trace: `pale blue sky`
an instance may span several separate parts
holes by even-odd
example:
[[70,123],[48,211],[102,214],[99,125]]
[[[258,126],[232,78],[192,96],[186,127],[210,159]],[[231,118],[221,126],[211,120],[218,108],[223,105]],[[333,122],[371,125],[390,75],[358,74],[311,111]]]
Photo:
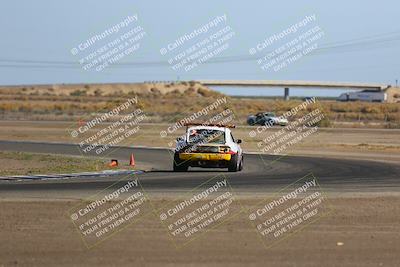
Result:
[[[233,1],[229,0],[177,1],[135,1],[73,0],[65,1],[43,0],[3,0],[0,7],[0,84],[31,84],[60,83],[103,82],[137,82],[151,80],[174,80],[178,77],[182,80],[211,79],[255,79],[348,81],[394,83],[395,79],[400,77],[400,25],[398,21],[400,10],[400,2],[395,0],[369,1],[356,0],[322,1],[289,0],[273,1]],[[248,49],[267,37],[284,29],[308,15],[317,14],[317,24],[326,32],[320,43],[322,46],[361,38],[379,36],[370,42],[342,48],[328,49],[323,53],[304,58],[280,72],[262,71],[254,60],[232,62],[217,64],[205,64],[188,73],[183,71],[177,72],[166,66],[109,68],[101,72],[84,72],[79,66],[57,67],[43,63],[33,64],[25,62],[49,61],[73,63],[78,60],[70,53],[70,49],[91,36],[101,32],[128,16],[138,13],[140,25],[145,29],[147,36],[141,44],[141,48],[137,53],[122,60],[122,62],[153,61],[166,61],[166,57],[160,56],[159,49],[179,36],[192,30],[219,15],[228,14],[228,23],[237,34],[230,42],[230,48],[221,56],[248,56]]]

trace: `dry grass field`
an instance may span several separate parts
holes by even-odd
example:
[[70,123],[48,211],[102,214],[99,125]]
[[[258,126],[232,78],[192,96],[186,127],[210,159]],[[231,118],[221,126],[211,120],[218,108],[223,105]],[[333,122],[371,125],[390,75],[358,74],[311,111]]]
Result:
[[[129,98],[137,96],[139,101],[138,106],[146,113],[148,121],[156,123],[172,121],[189,115],[200,110],[213,102],[218,98],[226,97],[227,102],[219,108],[224,109],[229,108],[236,114],[236,124],[245,124],[247,115],[263,111],[273,111],[280,115],[301,103],[301,100],[285,101],[278,99],[231,98],[214,91],[196,82],[178,82],[180,83],[128,84],[99,84],[53,85],[0,87],[0,120],[31,120],[74,121],[86,116],[107,112],[118,105],[125,102]],[[372,103],[358,102],[344,103],[333,101],[321,101],[296,115],[300,116],[317,107],[322,109],[326,116],[326,120],[322,122],[322,126],[331,127],[335,126],[381,128],[400,128],[400,103]]]
[[83,157],[46,154],[29,153],[23,152],[0,151],[0,176],[17,175],[53,174],[54,173],[67,173],[93,171],[99,171],[109,169],[106,163],[102,160],[91,158],[85,158],[83,161]]

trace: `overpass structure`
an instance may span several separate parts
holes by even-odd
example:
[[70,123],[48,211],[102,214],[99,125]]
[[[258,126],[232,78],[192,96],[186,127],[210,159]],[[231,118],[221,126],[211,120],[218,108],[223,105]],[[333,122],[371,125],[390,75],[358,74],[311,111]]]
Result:
[[318,89],[322,88],[327,89],[345,89],[370,90],[381,91],[390,87],[390,85],[381,84],[373,83],[363,83],[341,82],[335,82],[313,81],[290,81],[268,80],[201,80],[197,82],[199,82],[206,86],[238,86],[245,87],[243,86],[260,87],[282,87],[285,89],[284,96],[285,100],[289,100],[289,88],[294,87],[303,88]]

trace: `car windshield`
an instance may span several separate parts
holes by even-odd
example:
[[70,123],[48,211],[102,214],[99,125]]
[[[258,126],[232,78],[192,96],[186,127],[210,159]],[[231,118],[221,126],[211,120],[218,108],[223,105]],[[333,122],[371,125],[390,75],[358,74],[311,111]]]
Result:
[[211,143],[224,144],[225,142],[225,135],[224,131],[219,130],[203,129],[193,129],[189,130],[189,142],[194,143],[202,143],[206,144],[207,143]]

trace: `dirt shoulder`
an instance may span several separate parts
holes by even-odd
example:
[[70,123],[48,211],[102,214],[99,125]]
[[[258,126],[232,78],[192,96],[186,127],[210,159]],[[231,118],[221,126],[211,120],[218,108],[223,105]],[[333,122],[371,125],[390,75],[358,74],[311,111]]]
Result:
[[[0,245],[0,266],[20,265],[27,266],[108,266],[112,265],[127,266],[172,266],[241,266],[245,265],[250,266],[397,266],[400,250],[400,197],[365,197],[361,198],[329,198],[333,212],[308,226],[293,236],[268,249],[263,246],[257,233],[250,226],[246,217],[242,214],[209,231],[183,248],[175,248],[159,219],[151,213],[140,221],[129,226],[106,240],[98,246],[89,250],[85,248],[80,237],[67,214],[68,210],[79,202],[71,200],[33,201],[4,200],[0,201],[2,216],[0,223],[0,234],[2,238]],[[240,202],[246,209],[259,200],[245,199]],[[152,204],[156,207],[165,205],[168,199],[154,199]]]

